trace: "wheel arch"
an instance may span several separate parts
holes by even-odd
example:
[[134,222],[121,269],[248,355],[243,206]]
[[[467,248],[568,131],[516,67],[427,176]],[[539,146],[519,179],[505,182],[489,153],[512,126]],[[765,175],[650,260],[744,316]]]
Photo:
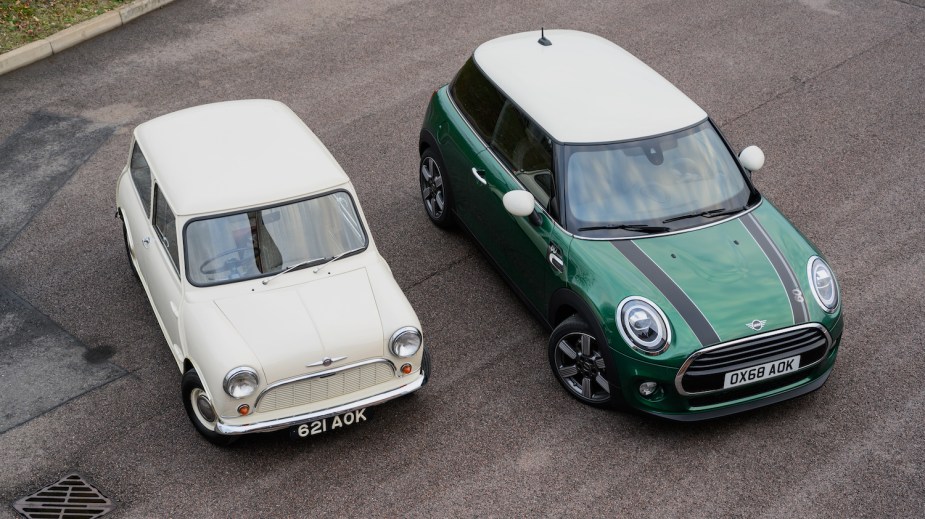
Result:
[[439,147],[436,138],[432,135],[430,131],[425,128],[421,130],[419,140],[419,156],[423,155],[424,151],[431,148],[435,149],[439,154]]

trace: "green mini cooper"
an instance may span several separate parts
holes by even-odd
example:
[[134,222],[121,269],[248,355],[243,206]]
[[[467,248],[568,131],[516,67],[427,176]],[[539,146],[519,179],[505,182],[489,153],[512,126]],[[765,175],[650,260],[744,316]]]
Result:
[[753,145],[736,155],[707,114],[667,80],[617,45],[594,35],[570,30],[505,36],[479,46],[450,84],[437,90],[429,103],[420,137],[420,189],[428,217],[441,228],[458,222],[469,232],[524,301],[552,331],[547,351],[552,371],[569,394],[583,403],[600,406],[628,405],[645,412],[677,420],[702,420],[751,409],[809,393],[823,385],[833,368],[843,328],[838,284],[820,253],[753,185],[749,176],[764,164],[763,152]]

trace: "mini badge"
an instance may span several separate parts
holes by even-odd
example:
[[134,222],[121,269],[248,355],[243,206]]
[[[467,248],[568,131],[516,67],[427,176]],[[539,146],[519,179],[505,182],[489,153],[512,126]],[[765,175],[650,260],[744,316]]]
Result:
[[754,320],[751,322],[746,324],[746,326],[755,331],[760,331],[765,325],[767,321],[765,320]]

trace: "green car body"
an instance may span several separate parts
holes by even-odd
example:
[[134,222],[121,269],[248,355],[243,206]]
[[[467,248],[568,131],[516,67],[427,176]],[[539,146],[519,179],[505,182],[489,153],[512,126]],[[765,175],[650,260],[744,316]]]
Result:
[[[431,98],[420,135],[422,197],[432,221],[441,226],[457,221],[467,230],[526,304],[554,333],[550,345],[550,361],[556,373],[556,342],[563,337],[557,330],[584,323],[600,352],[585,366],[557,366],[565,375],[580,372],[599,381],[596,385],[576,375],[557,378],[576,398],[589,404],[610,405],[625,402],[635,409],[675,420],[699,420],[730,414],[802,395],[823,385],[833,368],[843,328],[837,283],[831,279],[835,302],[828,308],[818,301],[811,283],[822,254],[767,200],[762,198],[722,137],[722,146],[750,191],[744,208],[715,218],[708,214],[643,233],[621,230],[578,231],[568,218],[568,190],[536,188],[541,177],[510,168],[491,139],[479,134],[474,118],[464,113],[449,86],[443,86]],[[664,318],[663,344],[656,353],[636,346],[621,323],[621,304],[640,298]],[[551,154],[551,183],[568,186],[563,176],[570,144],[540,133]],[[505,207],[505,194],[526,189],[538,194],[537,209],[529,216],[517,216]],[[697,129],[715,130],[711,120],[697,122]],[[573,357],[585,347],[579,341],[568,355]],[[528,125],[539,126],[527,113]],[[472,58],[463,70],[476,66]],[[761,380],[743,382],[748,375]]]

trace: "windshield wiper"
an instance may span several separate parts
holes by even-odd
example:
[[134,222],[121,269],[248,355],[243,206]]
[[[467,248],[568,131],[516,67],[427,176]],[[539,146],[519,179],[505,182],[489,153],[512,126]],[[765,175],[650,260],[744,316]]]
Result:
[[650,234],[669,231],[669,227],[659,226],[653,226],[641,224],[614,224],[612,225],[607,225],[582,227],[577,230],[581,231],[602,230],[626,230],[638,232],[646,234]]
[[327,261],[323,263],[313,270],[313,273],[317,273],[323,268],[330,263],[337,260],[346,255],[357,251],[361,249],[361,248],[345,251],[337,255],[332,257]]
[[707,211],[700,212],[682,215],[666,219],[661,223],[667,223],[684,219],[699,217],[712,218],[734,214],[742,211],[745,207],[728,210],[725,208],[719,208]]
[[274,279],[282,275],[298,269],[303,268],[320,261],[322,261],[326,258],[322,257],[302,261],[289,266],[285,269],[278,273],[270,277],[263,280],[261,284],[266,285]]

